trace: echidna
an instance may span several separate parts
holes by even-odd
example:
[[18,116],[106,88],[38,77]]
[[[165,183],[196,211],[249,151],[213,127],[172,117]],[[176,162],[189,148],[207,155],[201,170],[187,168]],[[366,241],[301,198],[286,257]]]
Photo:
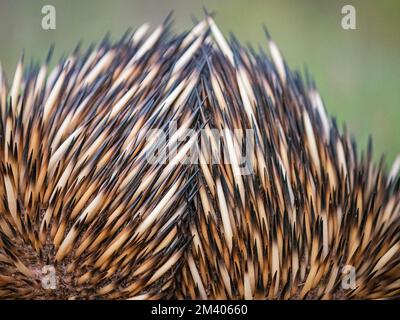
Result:
[[[205,49],[207,62],[202,74],[201,97],[204,101],[203,121],[208,129],[215,128],[222,130],[251,129],[254,134],[254,144],[245,160],[250,174],[243,172],[240,166],[243,148],[243,137],[229,134],[221,135],[219,141],[206,132],[211,145],[221,143],[226,145],[226,155],[231,161],[227,164],[214,165],[208,148],[202,148],[199,155],[205,159],[199,166],[198,182],[199,190],[193,202],[195,219],[189,227],[193,240],[179,282],[181,290],[177,296],[183,298],[220,299],[301,299],[400,298],[400,180],[397,176],[399,160],[388,177],[385,173],[382,161],[377,167],[372,163],[371,149],[359,159],[354,143],[346,132],[340,133],[334,121],[328,118],[320,96],[311,79],[304,84],[300,75],[289,70],[278,48],[266,32],[272,60],[265,53],[241,46],[234,36],[227,42],[210,16],[208,22],[215,41]],[[341,284],[347,268],[353,268],[356,282],[344,288]]]
[[[91,48],[83,55],[77,50],[69,57],[65,59],[47,76],[47,63],[39,67],[33,66],[24,72],[22,58],[18,65],[12,86],[8,91],[3,75],[0,86],[1,105],[0,268],[0,298],[106,298],[162,298],[170,296],[175,270],[182,262],[183,249],[190,240],[185,232],[180,232],[180,226],[187,215],[187,203],[193,189],[188,171],[176,158],[167,165],[147,162],[148,149],[158,147],[157,136],[148,144],[143,138],[151,129],[164,128],[171,121],[176,121],[180,127],[191,127],[195,119],[193,111],[186,106],[198,100],[193,93],[199,76],[198,61],[185,54],[197,39],[191,34],[174,36],[166,34],[171,21],[167,20],[150,35],[146,36],[147,25],[140,27],[132,36],[124,35],[121,40],[112,45],[107,37],[97,49]],[[55,266],[56,289],[43,288],[43,269],[47,266]],[[185,148],[188,141],[178,146]]]
[[[47,76],[48,59],[41,67],[33,64],[25,71],[21,57],[10,90],[0,71],[0,178],[0,298],[152,299],[163,298],[207,299],[400,298],[400,181],[397,161],[388,176],[383,161],[374,166],[370,149],[360,157],[346,130],[342,133],[328,116],[313,81],[289,70],[274,42],[268,37],[271,60],[264,52],[241,46],[235,38],[227,42],[211,17],[207,17],[190,31],[175,35],[170,32],[170,18],[150,34],[146,24],[112,44],[107,36],[99,46],[82,53],[79,47]],[[341,286],[342,269],[348,265],[355,269],[355,285],[348,289]],[[43,269],[54,267],[56,286],[50,289],[43,285]],[[203,137],[211,148],[196,147],[199,162],[189,163],[185,157]],[[175,148],[179,151],[166,161],[149,161],[149,155]],[[220,145],[226,150],[219,161],[213,162],[214,147]],[[167,145],[159,135],[160,131],[168,135]],[[195,133],[187,139],[185,129]],[[213,129],[223,133],[216,138]]]

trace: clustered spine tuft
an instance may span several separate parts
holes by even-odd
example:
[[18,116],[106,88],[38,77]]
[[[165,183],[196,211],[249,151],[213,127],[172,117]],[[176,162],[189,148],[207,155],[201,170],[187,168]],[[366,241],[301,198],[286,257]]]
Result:
[[[371,148],[360,157],[346,130],[341,133],[332,119],[327,116],[322,100],[312,80],[303,81],[298,73],[290,71],[276,45],[267,33],[270,55],[241,45],[234,36],[226,41],[211,16],[207,17],[188,32],[172,35],[170,16],[150,34],[146,23],[133,33],[128,32],[114,44],[106,37],[97,48],[91,46],[84,54],[79,47],[48,74],[49,56],[45,63],[25,68],[22,56],[10,88],[0,67],[0,298],[69,299],[143,299],[178,298],[193,299],[301,299],[400,298],[400,157],[396,160],[390,173],[386,173],[383,160],[377,165],[373,164]],[[198,148],[199,163],[187,164],[184,160],[186,152],[194,148],[201,131],[212,146],[223,144],[228,161],[213,164],[210,148]],[[251,129],[253,141],[246,164],[252,174],[241,174],[240,160],[244,136],[230,135],[236,129]],[[174,141],[179,141],[178,152],[166,163],[149,162],[147,156],[154,150],[168,149]],[[342,268],[349,265],[356,271],[356,287],[346,291],[340,286]],[[42,268],[48,265],[55,266],[57,285],[53,291],[42,286]],[[162,129],[171,139],[166,146],[156,133],[147,136],[153,129]],[[184,139],[184,129],[192,129],[196,133],[191,139]],[[226,134],[218,138],[211,133],[214,128]],[[170,123],[176,123],[179,129],[171,132]]]

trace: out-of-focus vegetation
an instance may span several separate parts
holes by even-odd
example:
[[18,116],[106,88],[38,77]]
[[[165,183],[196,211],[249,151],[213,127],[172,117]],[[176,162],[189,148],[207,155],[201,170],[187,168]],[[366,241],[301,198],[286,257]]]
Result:
[[[116,40],[129,26],[134,28],[147,21],[157,26],[170,11],[174,11],[174,30],[179,30],[192,26],[192,16],[203,17],[203,6],[215,13],[216,22],[225,33],[233,31],[241,41],[265,47],[265,38],[261,26],[265,23],[274,39],[278,44],[291,67],[303,71],[305,65],[314,77],[328,110],[342,124],[345,120],[351,133],[355,136],[361,149],[365,149],[369,133],[373,137],[376,158],[385,153],[390,164],[400,149],[400,0],[270,0],[237,1],[232,0],[197,1],[179,0],[143,0],[139,1],[125,0],[108,1],[104,0],[45,0],[0,0],[0,60],[10,79],[22,48],[27,58],[31,57],[36,61],[43,61],[52,42],[56,45],[55,58],[71,51],[80,39],[86,46],[101,39],[108,30]],[[342,30],[341,25],[341,7],[346,4],[352,4],[357,10],[357,30]],[[47,4],[55,5],[57,24],[56,30],[45,31],[41,27],[41,7]]]

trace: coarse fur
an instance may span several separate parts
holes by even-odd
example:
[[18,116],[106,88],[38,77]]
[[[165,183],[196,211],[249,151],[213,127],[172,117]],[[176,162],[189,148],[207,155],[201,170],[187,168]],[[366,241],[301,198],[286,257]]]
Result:
[[[170,32],[170,17],[152,32],[144,25],[113,44],[106,37],[99,46],[82,53],[79,47],[48,74],[48,62],[25,69],[23,56],[19,61],[11,87],[0,69],[0,298],[51,299],[153,299],[170,298],[197,299],[371,299],[400,297],[400,159],[396,160],[390,173],[386,172],[383,159],[377,166],[373,162],[371,148],[360,156],[346,129],[342,132],[327,114],[321,98],[312,80],[303,81],[300,75],[288,68],[277,46],[267,33],[269,53],[242,46],[233,36],[227,41],[210,15],[189,31],[177,35]],[[185,136],[183,130],[169,131],[170,123],[176,123],[180,129],[193,129],[196,136],[180,142],[176,156],[166,163],[149,162],[147,156],[152,150],[168,148],[153,129],[162,129],[175,141]],[[188,164],[183,161],[184,155],[196,142],[201,128],[211,145],[223,144],[229,162],[212,163],[209,149],[199,148],[200,163]],[[247,164],[251,174],[241,174],[240,161],[244,138],[225,133],[218,142],[211,133],[211,129],[250,129],[253,139]],[[55,267],[57,284],[54,290],[43,287],[43,266]],[[341,285],[345,267],[355,268],[356,286],[344,289]]]
[[[195,120],[195,113],[184,106],[192,100],[192,90],[199,76],[194,59],[179,60],[188,47],[186,35],[168,36],[167,32],[170,20],[145,37],[148,26],[144,25],[131,36],[126,35],[114,45],[107,38],[96,48],[91,48],[83,55],[77,50],[69,57],[65,59],[47,76],[47,63],[24,71],[22,58],[19,63],[10,91],[2,77],[0,93],[1,100],[0,203],[0,298],[113,299],[117,298],[142,299],[170,298],[175,271],[182,263],[183,250],[190,240],[180,227],[187,214],[187,205],[193,188],[188,172],[178,160],[168,166],[147,162],[146,153],[149,148],[157,147],[157,140],[144,144],[144,135],[150,130],[165,127],[165,123],[175,121],[181,126],[190,127]],[[42,286],[44,266],[55,266],[57,285],[54,291]],[[183,69],[172,71],[180,60]]]
[[[199,164],[198,195],[194,200],[195,221],[190,227],[193,243],[178,281],[181,286],[178,298],[207,299],[379,299],[400,297],[400,180],[398,175],[399,157],[388,176],[385,172],[383,159],[378,166],[373,164],[371,147],[360,158],[346,130],[341,134],[335,122],[327,116],[322,100],[312,81],[304,84],[299,74],[290,71],[276,45],[267,33],[270,59],[265,53],[241,46],[234,36],[227,42],[211,17],[207,17],[214,41],[206,56],[207,60],[201,83],[201,98],[205,100],[202,121],[207,123],[206,128],[231,129],[253,129],[255,142],[248,164],[253,174],[242,175],[239,167],[243,142],[235,136],[223,136],[222,143],[226,145],[231,162],[227,164]],[[350,270],[354,270],[355,284],[341,286]],[[202,155],[205,159],[211,157],[207,149],[201,149]]]

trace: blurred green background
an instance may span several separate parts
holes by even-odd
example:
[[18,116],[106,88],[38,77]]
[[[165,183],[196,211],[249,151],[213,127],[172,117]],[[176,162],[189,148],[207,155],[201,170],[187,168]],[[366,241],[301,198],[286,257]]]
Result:
[[[56,43],[55,59],[72,50],[80,39],[86,45],[94,41],[99,41],[107,31],[111,31],[112,37],[116,39],[129,27],[136,27],[145,22],[150,22],[155,25],[161,22],[168,12],[174,11],[174,30],[179,31],[192,25],[192,14],[201,19],[204,6],[215,13],[216,22],[225,33],[233,31],[241,41],[266,47],[265,38],[261,27],[264,22],[292,69],[304,70],[305,64],[315,79],[329,113],[337,118],[341,126],[345,120],[351,133],[355,136],[360,148],[365,149],[368,135],[372,134],[376,160],[385,152],[390,165],[400,150],[400,0],[272,0],[244,1],[228,0],[198,1],[176,0],[142,1],[122,0],[111,1],[101,0],[59,0],[0,0],[0,60],[10,80],[22,48],[27,58],[32,57],[38,61],[43,61],[51,43]],[[343,30],[341,26],[341,9],[346,3],[356,7],[357,30]],[[56,7],[56,30],[42,30],[41,25],[41,7],[47,3]]]

